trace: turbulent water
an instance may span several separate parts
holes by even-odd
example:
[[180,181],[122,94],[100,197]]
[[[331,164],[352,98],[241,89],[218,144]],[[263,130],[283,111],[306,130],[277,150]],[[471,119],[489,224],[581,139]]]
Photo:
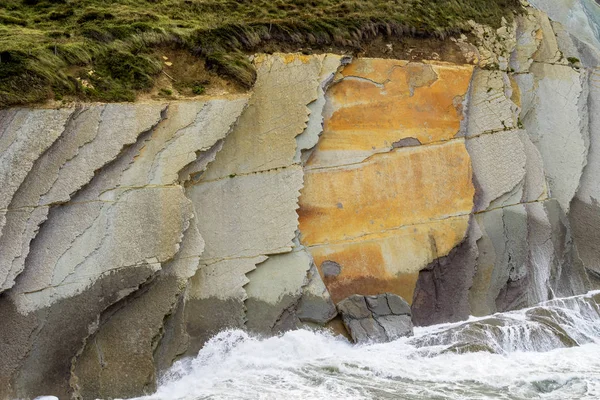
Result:
[[350,345],[345,339],[327,334],[305,330],[292,331],[278,337],[259,339],[238,330],[222,332],[207,343],[195,359],[181,360],[163,377],[158,392],[146,399],[599,399],[600,398],[600,291],[588,295],[550,301],[529,309],[472,319],[466,322],[415,329],[415,336],[389,343],[358,346]]

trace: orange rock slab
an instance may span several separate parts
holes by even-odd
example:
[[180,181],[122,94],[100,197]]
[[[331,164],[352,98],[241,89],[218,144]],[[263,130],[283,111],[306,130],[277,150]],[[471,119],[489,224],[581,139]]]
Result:
[[[462,138],[456,138],[463,116],[462,105],[472,74],[472,67],[438,63],[412,63],[394,60],[358,59],[346,67],[337,77],[338,81],[328,90],[323,134],[305,166],[304,186],[299,201],[299,227],[301,241],[311,253],[335,302],[355,293],[362,294],[395,293],[411,301],[419,271],[437,258],[446,255],[464,239],[473,205],[474,188],[472,181],[471,161]],[[337,262],[341,268],[339,274],[326,276],[320,268],[324,261]],[[409,147],[392,145],[404,138],[414,138]]]
[[460,66],[443,63],[409,63],[405,61],[373,59],[358,59],[343,70],[338,76],[338,80],[329,90],[324,126],[324,133],[318,145],[318,149],[308,161],[307,167],[319,167],[359,162],[371,154],[390,150],[400,139],[413,138],[424,144],[451,140],[459,131],[463,117],[462,104],[468,89],[473,70],[472,66]]
[[355,165],[313,170],[305,170],[304,185],[300,198],[299,223],[302,241],[307,246],[351,240],[369,233],[380,232],[405,226],[426,223],[454,216],[469,214],[473,206],[474,189],[472,183],[471,163],[462,138],[441,144],[402,148],[386,153],[374,155],[366,161]]

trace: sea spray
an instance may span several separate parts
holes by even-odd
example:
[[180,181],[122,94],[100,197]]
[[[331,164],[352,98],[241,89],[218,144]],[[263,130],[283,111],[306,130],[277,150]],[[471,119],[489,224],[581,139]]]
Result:
[[547,302],[532,308],[480,318],[472,318],[468,321],[416,329],[414,337],[400,339],[390,343],[355,346],[332,334],[307,330],[292,331],[276,337],[259,338],[239,330],[224,331],[210,340],[196,357],[179,361],[162,377],[158,391],[147,399],[430,399],[600,399],[600,292]]

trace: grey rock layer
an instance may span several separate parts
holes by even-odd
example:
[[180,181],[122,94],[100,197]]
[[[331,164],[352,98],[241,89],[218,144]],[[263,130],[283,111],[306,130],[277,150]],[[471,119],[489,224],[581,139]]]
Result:
[[319,275],[310,274],[312,259],[297,241],[298,217],[296,212],[304,174],[301,162],[304,153],[316,144],[322,130],[324,91],[342,61],[340,56],[323,56],[277,55],[257,57],[257,80],[247,107],[235,128],[223,141],[222,148],[204,174],[189,185],[187,191],[196,211],[199,230],[206,243],[198,271],[191,281],[184,305],[186,321],[190,335],[189,349],[197,351],[210,336],[226,328],[246,328],[255,332],[272,334],[330,318],[332,303]]
[[[7,362],[0,367],[0,398],[26,398],[41,394],[90,398],[137,395],[154,386],[157,373],[154,352],[162,335],[164,318],[172,312],[189,280],[197,271],[204,242],[198,231],[192,202],[186,195],[183,182],[179,181],[179,172],[226,136],[245,107],[246,98],[170,105],[152,104],[90,106],[74,110],[46,110],[40,115],[49,120],[34,122],[48,127],[47,142],[26,133],[30,121],[39,120],[38,110],[16,112],[9,118],[3,114],[2,139],[16,141],[3,154],[6,160],[18,156],[23,159],[22,172],[8,176],[2,196],[10,200],[4,232],[11,234],[1,236],[0,269],[5,288],[0,308],[0,318],[6,323],[1,330],[0,353],[7,355]],[[123,378],[123,372],[132,369],[138,373],[129,380]]]
[[[471,218],[467,237],[446,256],[436,260],[420,272],[412,301],[413,321],[416,325],[429,325],[443,322],[464,320],[470,315],[483,315],[530,306],[557,297],[580,294],[597,287],[596,275],[600,269],[599,230],[600,169],[598,144],[600,136],[599,53],[595,33],[585,21],[600,14],[584,11],[586,1],[574,0],[569,2],[536,0],[531,3],[540,9],[527,8],[524,14],[516,18],[516,40],[510,46],[510,68],[503,71],[475,70],[466,107],[465,142],[472,161],[473,181],[476,188],[474,213]],[[507,35],[500,42],[511,44],[511,37]],[[539,9],[547,12],[554,21]],[[565,7],[566,2],[574,8]]]

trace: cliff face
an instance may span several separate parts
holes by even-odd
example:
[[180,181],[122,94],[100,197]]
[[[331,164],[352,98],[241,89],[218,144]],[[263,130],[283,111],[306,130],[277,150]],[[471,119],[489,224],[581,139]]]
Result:
[[[351,294],[397,293],[412,303],[413,322],[421,326],[528,306],[550,298],[581,293],[600,285],[600,54],[592,39],[530,8],[512,24],[491,32],[479,27],[479,46],[458,43],[475,65],[359,58],[352,60],[336,55],[256,55],[257,82],[249,95],[190,102],[90,105],[61,109],[9,109],[0,112],[0,354],[0,398],[31,397],[42,394],[83,397],[127,397],[154,390],[157,375],[181,356],[194,355],[208,338],[223,328],[240,327],[265,335],[313,324],[326,325],[336,314],[334,303]],[[548,11],[559,22],[561,9]]]

